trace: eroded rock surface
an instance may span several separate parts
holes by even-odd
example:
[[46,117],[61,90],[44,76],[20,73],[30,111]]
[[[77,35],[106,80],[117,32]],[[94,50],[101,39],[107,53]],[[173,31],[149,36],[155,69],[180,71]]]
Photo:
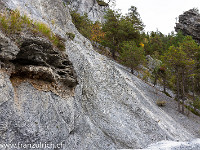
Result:
[[[26,144],[30,144],[42,142],[43,143],[55,144],[59,144],[63,142],[67,139],[74,127],[74,114],[72,113],[74,109],[73,102],[73,97],[69,97],[68,99],[59,97],[51,92],[46,92],[40,91],[34,88],[30,83],[26,82],[22,83],[16,87],[13,87],[12,83],[10,82],[9,77],[5,72],[0,72],[0,79],[1,81],[0,92],[0,140],[1,144],[19,144],[17,143]],[[6,148],[1,146],[0,146],[1,150],[8,149],[15,149],[13,148]],[[18,149],[24,149],[19,147],[18,147]]]
[[191,36],[200,43],[200,15],[198,10],[194,9],[190,9],[190,10],[185,12],[181,15],[179,17],[179,22],[177,23],[176,24],[175,30],[178,32],[180,30],[185,35],[189,35]]
[[73,87],[77,84],[76,75],[73,69],[72,63],[69,60],[67,55],[59,50],[54,48],[51,42],[46,39],[40,38],[34,38],[24,37],[21,43],[20,50],[16,57],[17,58],[12,61],[17,65],[15,74],[19,74],[30,75],[34,78],[35,77],[52,82],[62,82],[68,86],[69,87]]
[[16,58],[16,56],[20,50],[14,43],[15,42],[13,42],[0,31],[0,59],[8,60],[12,60]]
[[[34,144],[55,144],[48,149],[57,149],[56,145],[63,148],[62,144],[65,144],[66,139],[73,133],[74,127],[74,114],[75,110],[74,93],[74,89],[77,84],[77,77],[74,71],[72,64],[69,60],[67,54],[55,48],[49,40],[43,37],[36,37],[30,34],[21,34],[15,35],[15,39],[13,42],[13,37],[10,37],[0,31],[0,150],[29,149],[35,149],[35,148],[27,145]],[[44,149],[46,148],[41,146],[37,149]],[[3,144],[8,144],[7,146]]]
[[[23,82],[16,86],[12,85],[8,77],[3,77],[0,83],[2,83],[2,89],[1,98],[9,94],[9,98],[3,100],[5,104],[9,102],[9,106],[1,104],[1,108],[2,114],[8,114],[9,122],[5,119],[3,127],[7,127],[3,131],[6,136],[10,133],[8,129],[12,131],[12,139],[8,138],[1,139],[0,143],[11,142],[32,142],[30,143],[49,141],[47,142],[58,143],[63,142],[65,147],[62,149],[69,150],[75,149],[80,150],[107,150],[142,148],[146,147],[150,144],[165,140],[178,140],[182,141],[197,138],[200,126],[200,120],[195,115],[189,118],[177,112],[175,107],[176,102],[128,72],[123,66],[119,65],[94,51],[90,42],[78,33],[71,21],[68,8],[63,6],[62,0],[42,0],[38,1],[26,0],[4,0],[5,4],[12,9],[20,8],[20,13],[27,13],[31,18],[42,21],[51,25],[51,21],[55,20],[55,25],[51,27],[54,32],[67,39],[66,32],[76,33],[76,35],[73,41],[68,39],[65,43],[66,45],[66,52],[76,71],[79,83],[76,87],[74,97],[62,98],[49,91],[45,92],[37,89],[31,83]],[[157,99],[165,99],[167,102],[166,107],[161,108],[156,105]],[[16,122],[16,130],[9,126],[10,122]],[[20,52],[17,58],[25,57]],[[38,44],[34,48],[37,53]],[[28,49],[32,47],[28,44]],[[14,135],[14,131],[19,133]],[[35,138],[30,139],[30,135]],[[24,124],[21,123],[25,120]]]
[[12,72],[12,76],[20,76],[36,79],[43,80],[51,82],[61,82],[67,86],[68,87],[72,87],[72,89],[77,83],[76,75],[73,69],[72,63],[69,60],[67,55],[54,47],[53,46],[52,44],[48,39],[40,37],[32,37],[29,35],[24,35],[24,37],[19,36],[17,37],[19,41],[18,46],[12,41],[2,33],[0,33],[0,58],[4,65],[9,64],[14,64],[15,67]]

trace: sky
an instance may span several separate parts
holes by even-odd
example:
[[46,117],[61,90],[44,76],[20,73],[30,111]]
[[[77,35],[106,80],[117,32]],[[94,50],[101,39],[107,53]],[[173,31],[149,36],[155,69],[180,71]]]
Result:
[[121,12],[124,14],[128,12],[128,10],[132,5],[137,7],[142,20],[145,25],[146,25],[145,30],[147,32],[152,31],[156,31],[157,29],[164,34],[167,34],[172,32],[170,31],[174,31],[174,27],[177,19],[176,18],[183,13],[183,12],[193,8],[197,8],[200,9],[200,0],[116,0],[116,4],[115,9],[121,9]]

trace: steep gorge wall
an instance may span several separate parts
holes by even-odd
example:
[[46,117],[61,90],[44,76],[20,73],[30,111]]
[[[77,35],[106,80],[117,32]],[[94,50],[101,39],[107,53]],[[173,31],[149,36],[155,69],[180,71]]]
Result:
[[[18,9],[21,13],[25,13],[33,19],[42,21],[48,24],[55,33],[66,39],[66,52],[77,74],[78,84],[68,97],[63,97],[50,90],[38,89],[33,82],[28,80],[17,82],[11,81],[9,76],[6,72],[2,70],[0,83],[1,99],[0,109],[1,113],[0,143],[31,143],[46,142],[58,144],[62,142],[64,145],[64,149],[90,150],[94,149],[113,150],[119,148],[142,148],[150,144],[163,140],[187,140],[197,137],[199,121],[190,123],[195,129],[191,131],[180,123],[180,120],[191,121],[186,117],[178,113],[174,110],[167,111],[160,108],[155,104],[155,100],[160,99],[165,99],[169,101],[172,100],[160,92],[155,93],[155,89],[145,83],[141,80],[125,71],[123,67],[94,51],[90,42],[81,35],[78,32],[72,23],[68,7],[64,6],[61,0],[41,0],[37,1],[27,0],[2,0],[11,9]],[[73,41],[67,38],[66,32],[75,33],[75,38]],[[56,24],[51,24],[53,19]]]
[[[17,44],[14,42],[2,32],[0,32],[0,88],[0,149],[14,149],[14,147],[7,148],[2,146],[5,144],[30,144],[42,142],[43,143],[60,144],[67,139],[74,127],[74,89],[77,84],[77,77],[74,72],[73,67],[66,54],[54,48],[51,42],[46,39],[39,37],[31,37],[24,33],[23,38],[19,35],[15,37],[18,40],[22,40]],[[21,146],[15,148],[24,149]]]

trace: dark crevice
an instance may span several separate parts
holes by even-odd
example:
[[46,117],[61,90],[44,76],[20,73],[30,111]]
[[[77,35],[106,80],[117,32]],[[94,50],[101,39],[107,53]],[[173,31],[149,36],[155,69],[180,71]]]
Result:
[[0,44],[0,53],[2,50],[1,49],[4,47]]
[[16,60],[12,60],[11,62],[18,65],[29,66],[27,65],[39,66],[43,65],[41,66],[46,66],[45,63],[40,62],[40,63],[37,62],[33,60],[23,59],[14,59]]
[[72,62],[67,61],[63,61],[62,64],[67,66],[72,64],[70,63]]
[[66,76],[66,73],[61,71],[56,72],[61,76]]
[[65,66],[58,66],[59,69],[65,69],[67,67]]

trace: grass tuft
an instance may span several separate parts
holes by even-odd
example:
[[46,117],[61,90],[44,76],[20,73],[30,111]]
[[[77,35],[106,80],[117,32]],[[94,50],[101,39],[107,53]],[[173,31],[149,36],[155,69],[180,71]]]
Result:
[[66,32],[66,36],[67,35],[69,39],[73,40],[75,38],[75,34],[68,32]]
[[8,35],[15,34],[22,32],[23,30],[26,31],[30,31],[35,34],[36,33],[40,34],[48,38],[53,44],[56,47],[60,50],[63,51],[65,50],[65,45],[63,40],[58,36],[52,32],[48,25],[45,24],[41,22],[33,22],[33,20],[32,20],[25,15],[21,16],[19,11],[18,10],[12,11],[4,10],[6,11],[2,14],[0,14],[0,29]]

